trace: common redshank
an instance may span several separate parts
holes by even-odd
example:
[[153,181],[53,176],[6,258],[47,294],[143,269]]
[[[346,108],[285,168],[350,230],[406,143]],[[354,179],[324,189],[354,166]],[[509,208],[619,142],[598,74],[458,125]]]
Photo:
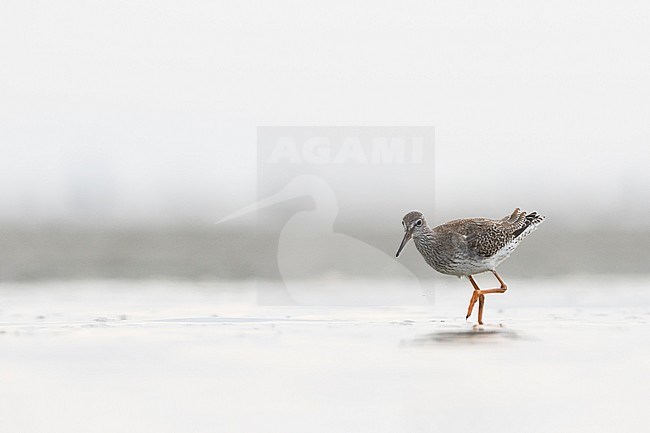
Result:
[[[402,222],[405,233],[396,255],[397,258],[407,243],[412,237],[416,247],[427,263],[436,271],[445,274],[468,278],[474,289],[467,312],[466,319],[470,317],[477,299],[479,303],[478,314],[478,323],[483,324],[482,318],[485,299],[484,294],[503,293],[509,288],[496,271],[497,266],[511,255],[521,241],[544,221],[545,217],[535,212],[527,213],[516,208],[513,213],[499,220],[483,218],[473,218],[454,220],[432,228],[428,226],[422,213],[417,211],[410,212],[404,216]],[[480,289],[472,275],[491,271],[501,285],[497,288]]]

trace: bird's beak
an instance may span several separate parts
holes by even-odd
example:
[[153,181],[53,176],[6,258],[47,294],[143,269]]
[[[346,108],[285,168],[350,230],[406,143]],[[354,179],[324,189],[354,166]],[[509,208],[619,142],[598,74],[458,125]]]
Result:
[[402,250],[406,244],[411,238],[411,233],[407,231],[405,234],[403,239],[400,245],[396,254],[396,257],[400,257],[399,256]]

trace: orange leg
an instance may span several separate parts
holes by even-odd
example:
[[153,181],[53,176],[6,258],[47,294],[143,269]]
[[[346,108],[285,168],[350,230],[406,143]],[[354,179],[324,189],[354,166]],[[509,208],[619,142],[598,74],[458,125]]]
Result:
[[485,298],[484,294],[480,294],[479,297],[478,319],[478,323],[482,325],[483,323],[482,318],[485,300]]
[[467,312],[466,319],[467,319],[471,316],[473,309],[474,306],[479,297],[480,288],[479,287],[471,275],[469,275],[468,278],[474,288],[474,291],[470,300]]
[[478,295],[478,291],[476,290],[475,289],[470,300],[467,312],[466,319],[466,320],[471,316],[473,309],[474,306],[479,297]]
[[473,286],[474,290],[472,297],[470,301],[467,314],[466,319],[471,315],[473,308],[477,300],[479,301],[478,320],[478,324],[483,324],[482,317],[483,310],[484,306],[484,294],[497,293],[504,293],[508,287],[494,269],[492,272],[500,283],[500,288],[487,289],[481,290],[471,275],[467,276]]

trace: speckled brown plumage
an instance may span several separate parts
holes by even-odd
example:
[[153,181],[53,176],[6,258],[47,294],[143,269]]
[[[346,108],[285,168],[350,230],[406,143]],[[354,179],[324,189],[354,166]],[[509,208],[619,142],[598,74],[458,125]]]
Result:
[[468,247],[474,250],[481,256],[486,258],[495,255],[498,251],[517,239],[528,227],[534,224],[535,226],[543,221],[544,217],[540,217],[536,212],[530,214],[520,211],[518,207],[511,215],[505,217],[500,220],[494,220],[479,218],[458,220],[447,224],[453,224],[455,229],[467,236]]

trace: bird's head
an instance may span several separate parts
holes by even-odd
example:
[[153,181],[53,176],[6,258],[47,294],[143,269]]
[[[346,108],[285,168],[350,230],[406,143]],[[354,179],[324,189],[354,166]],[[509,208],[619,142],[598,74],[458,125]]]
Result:
[[400,245],[396,254],[396,257],[399,257],[399,255],[406,244],[414,235],[417,236],[427,227],[426,221],[422,213],[417,211],[413,211],[408,213],[403,217],[402,224],[405,232],[404,237]]

